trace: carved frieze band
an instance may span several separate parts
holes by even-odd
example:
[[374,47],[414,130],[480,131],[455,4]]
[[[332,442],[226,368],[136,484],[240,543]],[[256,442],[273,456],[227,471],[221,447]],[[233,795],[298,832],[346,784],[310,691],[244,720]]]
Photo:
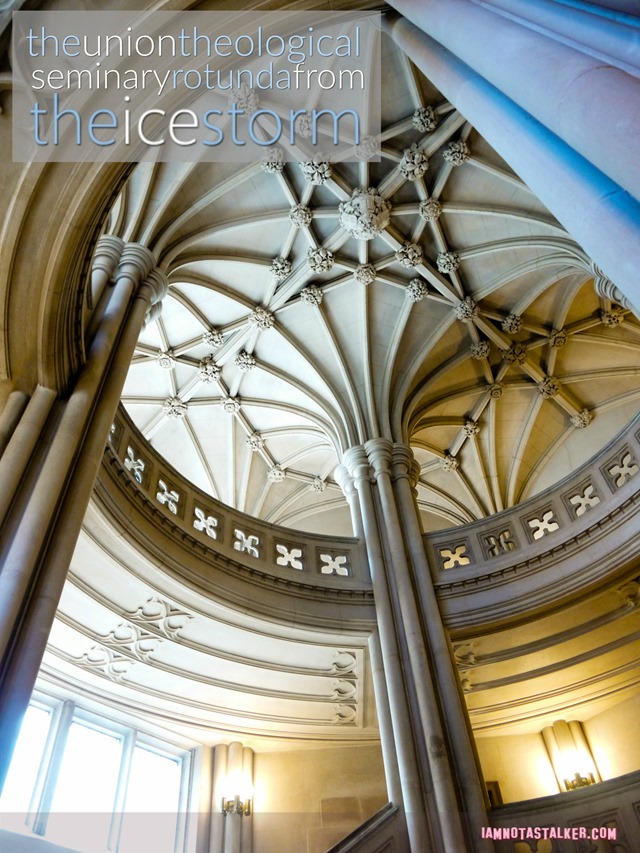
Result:
[[267,535],[261,523],[235,514],[187,488],[185,484],[174,481],[176,475],[163,470],[159,462],[143,450],[135,440],[135,434],[118,416],[111,429],[108,446],[133,484],[141,491],[166,520],[176,523],[204,547],[220,553],[218,546],[229,549],[247,565],[270,567],[296,575],[311,574],[317,577],[356,578],[363,576],[354,550],[349,547],[338,550],[329,546],[309,547],[308,541],[291,537],[281,538],[277,531],[269,530]]
[[608,502],[631,482],[640,484],[640,478],[634,479],[640,472],[640,430],[631,430],[607,447],[597,458],[555,489],[490,519],[485,523],[450,529],[447,534],[430,534],[426,537],[437,566],[446,571],[477,565],[480,557],[488,565],[512,552],[515,559],[526,559],[529,548],[538,544],[552,548],[574,535],[573,527],[576,523],[585,521],[595,508],[606,511]]

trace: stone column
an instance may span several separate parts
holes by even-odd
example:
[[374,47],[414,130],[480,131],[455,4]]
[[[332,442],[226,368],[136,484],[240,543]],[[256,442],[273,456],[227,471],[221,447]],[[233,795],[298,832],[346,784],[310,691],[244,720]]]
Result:
[[[465,710],[446,634],[441,620],[425,554],[417,507],[412,496],[409,477],[415,474],[415,464],[409,448],[378,437],[348,451],[343,459],[357,490],[373,586],[381,650],[381,665],[372,654],[376,692],[381,718],[381,736],[385,761],[391,748],[384,741],[392,737],[397,757],[400,787],[405,805],[412,853],[458,850],[490,853],[493,842],[481,838],[480,828],[487,824],[484,796]],[[419,802],[430,832],[417,832],[410,819]],[[423,784],[419,795],[413,785],[417,778]],[[346,480],[342,471],[338,482]]]
[[[468,0],[391,0],[391,5],[413,23],[437,41],[573,148],[619,185],[640,200],[640,158],[636,157],[634,141],[640,138],[640,81],[620,69],[499,14]],[[628,27],[627,38],[630,48],[635,44],[636,31]],[[572,12],[564,7],[565,19],[572,19]]]
[[[362,523],[374,593],[383,670],[402,794],[402,805],[404,810],[412,853],[423,853],[432,849],[430,824],[427,815],[427,790],[430,780],[421,775],[418,760],[419,745],[415,740],[410,711],[410,701],[403,676],[403,662],[396,633],[396,620],[388,583],[387,570],[372,488],[370,466],[364,447],[353,447],[345,453],[343,462],[352,478],[358,494]],[[383,715],[386,702],[382,704]]]
[[[541,200],[613,283],[625,293],[637,311],[640,304],[640,282],[636,273],[640,265],[640,204],[625,190],[501,91],[440,43],[403,18],[395,19],[385,18],[385,29],[427,77],[476,128]],[[490,49],[493,39],[478,46],[478,51],[493,54],[500,51]],[[543,89],[536,84],[533,88],[541,96]],[[632,144],[627,156],[634,156]],[[465,32],[470,30],[465,17]]]
[[415,489],[418,479],[419,467],[407,445],[395,444],[393,448],[393,466],[394,488],[397,498],[406,543],[411,559],[412,575],[425,632],[443,709],[444,725],[447,730],[457,773],[456,781],[465,810],[474,826],[485,824],[488,803],[472,733],[450,643],[442,621],[425,551]]
[[121,253],[112,287],[103,286],[108,294],[84,364],[66,399],[61,399],[51,389],[36,389],[0,460],[0,509],[4,510],[0,523],[3,544],[0,549],[0,741],[4,744],[0,761],[0,780],[4,780],[14,742],[35,681],[70,562],[140,330],[152,304],[158,303],[166,293],[167,281],[155,267],[155,259],[146,247],[130,244]]

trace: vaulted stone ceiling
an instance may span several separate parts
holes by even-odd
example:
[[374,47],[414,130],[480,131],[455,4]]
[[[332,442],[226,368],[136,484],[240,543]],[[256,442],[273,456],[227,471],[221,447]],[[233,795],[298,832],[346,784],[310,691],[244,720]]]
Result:
[[[381,162],[368,159],[367,142],[361,144],[357,163],[314,162],[282,164],[271,150],[256,164],[142,164],[136,168],[112,212],[108,230],[154,249],[172,284],[160,319],[142,331],[122,401],[145,437],[188,479],[228,504],[277,524],[350,534],[349,512],[332,474],[346,448],[380,435],[411,444],[421,467],[419,500],[428,529],[479,519],[521,501],[575,469],[626,423],[636,411],[640,326],[634,318],[597,294],[590,260],[463,117],[388,43],[384,43],[383,129]],[[362,230],[366,205],[372,214]]]

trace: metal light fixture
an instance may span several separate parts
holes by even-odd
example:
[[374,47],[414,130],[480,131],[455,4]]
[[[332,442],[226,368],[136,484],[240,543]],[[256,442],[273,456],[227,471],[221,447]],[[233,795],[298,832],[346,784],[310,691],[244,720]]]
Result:
[[243,816],[251,816],[251,799],[242,800],[239,794],[234,797],[229,799],[223,796],[221,800],[221,813],[225,816],[229,814],[235,814]]
[[543,729],[542,734],[558,783],[560,790],[570,791],[589,786],[601,780],[595,763],[587,742],[580,721],[555,721],[552,726]]

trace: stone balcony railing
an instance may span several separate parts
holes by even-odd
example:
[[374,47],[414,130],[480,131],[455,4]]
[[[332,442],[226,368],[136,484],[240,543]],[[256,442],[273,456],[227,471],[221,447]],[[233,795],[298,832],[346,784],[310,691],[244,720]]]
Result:
[[581,594],[631,570],[640,548],[640,415],[626,429],[576,472],[525,502],[481,521],[429,534],[424,539],[443,616],[448,627],[454,628],[499,622],[524,613],[531,613],[571,596]]
[[246,576],[270,578],[284,585],[317,588],[326,592],[337,588],[343,592],[368,593],[371,587],[363,544],[354,538],[316,535],[277,526],[240,512],[218,501],[186,480],[147,443],[121,407],[116,416],[105,453],[105,462],[125,490],[154,517],[156,528],[184,545],[191,545],[205,563],[227,563]]
[[[522,504],[478,522],[425,535],[424,540],[445,624],[453,631],[505,622],[594,589],[631,572],[640,548],[640,416],[577,472]],[[190,549],[197,553],[200,574],[223,568],[240,579],[267,580],[273,588],[297,590],[306,596],[371,602],[371,586],[364,545],[354,538],[313,535],[273,525],[232,509],[191,485],[148,444],[120,407],[105,454],[105,465],[121,492],[125,492],[141,514],[152,517],[155,533],[163,533],[175,544],[174,564]]]

